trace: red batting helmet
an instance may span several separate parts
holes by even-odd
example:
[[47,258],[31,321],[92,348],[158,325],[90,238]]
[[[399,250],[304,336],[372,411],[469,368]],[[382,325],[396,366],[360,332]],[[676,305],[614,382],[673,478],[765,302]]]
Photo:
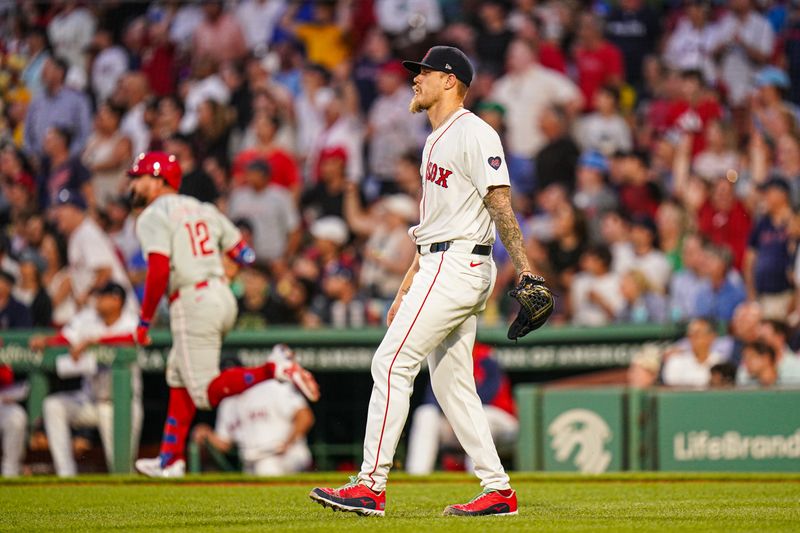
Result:
[[139,154],[128,171],[128,175],[132,178],[148,175],[164,179],[170,186],[176,190],[180,188],[182,177],[182,172],[176,157],[164,152],[147,152]]

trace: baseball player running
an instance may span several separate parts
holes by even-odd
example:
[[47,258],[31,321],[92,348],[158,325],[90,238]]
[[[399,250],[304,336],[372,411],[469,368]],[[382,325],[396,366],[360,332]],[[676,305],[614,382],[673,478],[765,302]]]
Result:
[[496,451],[473,376],[472,349],[476,334],[477,318],[493,288],[497,270],[490,254],[497,229],[521,279],[532,275],[524,250],[522,236],[511,207],[509,177],[499,135],[487,124],[462,106],[474,69],[463,52],[453,47],[437,46],[430,49],[421,62],[404,61],[404,66],[415,74],[410,112],[426,111],[433,129],[424,147],[421,170],[423,193],[420,205],[420,223],[409,231],[418,252],[400,287],[387,318],[388,329],[372,361],[373,388],[369,406],[362,465],[359,475],[340,488],[314,488],[309,497],[326,507],[381,517],[385,510],[385,486],[397,444],[406,421],[413,383],[423,361],[427,356],[433,391],[465,452],[471,457],[484,491],[468,503],[448,506],[444,515],[517,515],[517,499]]
[[135,336],[138,344],[150,344],[148,330],[159,300],[168,291],[170,322],[173,345],[167,360],[166,379],[171,391],[159,457],[135,461],[138,472],[153,477],[181,477],[185,471],[185,441],[197,408],[208,409],[216,407],[223,398],[240,393],[256,384],[272,378],[293,383],[312,402],[319,398],[318,386],[312,375],[294,362],[269,362],[259,367],[219,369],[222,339],[235,323],[237,304],[225,277],[222,253],[241,266],[255,262],[254,252],[245,244],[237,228],[211,204],[201,202],[191,197],[177,194],[182,178],[181,170],[175,157],[162,152],[149,152],[138,157],[129,171],[134,207],[146,207],[137,220],[136,231],[148,264],[139,324]]

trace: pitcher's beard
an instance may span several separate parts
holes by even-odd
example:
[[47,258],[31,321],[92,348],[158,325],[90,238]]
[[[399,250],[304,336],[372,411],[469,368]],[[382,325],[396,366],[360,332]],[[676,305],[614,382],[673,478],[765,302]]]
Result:
[[425,105],[419,101],[418,96],[419,95],[415,95],[412,99],[409,105],[409,111],[414,114],[422,112],[427,110],[429,106]]

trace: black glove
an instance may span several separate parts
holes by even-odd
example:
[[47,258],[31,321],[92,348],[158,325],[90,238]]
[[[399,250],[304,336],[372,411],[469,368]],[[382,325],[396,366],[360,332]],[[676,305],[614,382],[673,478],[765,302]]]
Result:
[[520,310],[517,316],[509,328],[507,336],[510,340],[515,340],[544,325],[554,309],[554,298],[552,292],[544,283],[544,278],[532,275],[523,275],[518,283],[508,294],[520,303]]

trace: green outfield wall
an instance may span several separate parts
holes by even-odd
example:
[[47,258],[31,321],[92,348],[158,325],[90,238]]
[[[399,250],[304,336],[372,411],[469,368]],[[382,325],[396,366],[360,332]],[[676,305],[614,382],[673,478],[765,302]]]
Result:
[[551,388],[521,384],[515,390],[520,416],[520,435],[515,467],[520,470],[575,471],[589,474],[627,470],[698,471],[742,471],[799,472],[800,465],[800,390],[779,389],[769,390],[716,390],[706,391],[657,389],[638,391],[621,388]]

